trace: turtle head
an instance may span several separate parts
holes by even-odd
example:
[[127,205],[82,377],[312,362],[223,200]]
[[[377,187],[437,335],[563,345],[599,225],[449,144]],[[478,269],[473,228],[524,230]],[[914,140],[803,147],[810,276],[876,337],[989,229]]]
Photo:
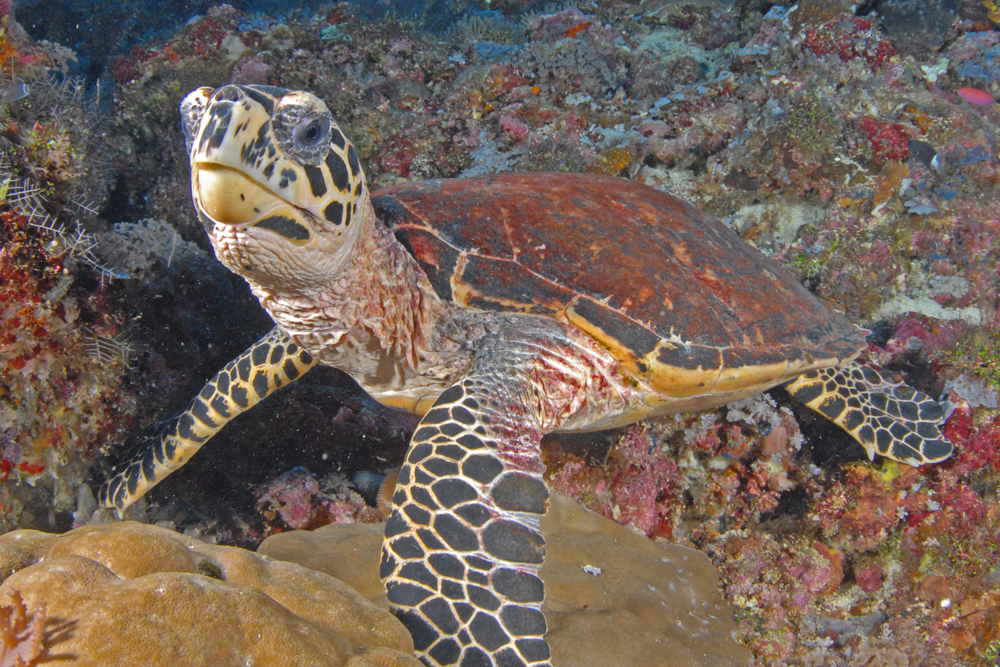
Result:
[[338,277],[351,252],[369,207],[364,177],[355,149],[340,130],[324,102],[312,94],[266,86],[227,85],[218,89],[200,88],[190,93],[181,104],[182,123],[190,160],[193,201],[199,217],[208,234],[219,260],[234,272],[265,288],[306,289],[323,286]]

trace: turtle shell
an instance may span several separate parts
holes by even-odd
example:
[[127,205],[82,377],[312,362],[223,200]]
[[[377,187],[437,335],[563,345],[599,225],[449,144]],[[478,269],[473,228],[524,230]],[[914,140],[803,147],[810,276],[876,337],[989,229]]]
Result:
[[537,313],[572,323],[610,351],[628,371],[655,389],[677,397],[730,392],[757,386],[770,386],[814,368],[834,365],[857,355],[866,342],[859,329],[821,304],[810,292],[717,219],[668,194],[631,181],[606,176],[544,173],[506,173],[488,177],[405,183],[378,191],[371,199],[378,216],[420,264],[440,298],[483,311]]

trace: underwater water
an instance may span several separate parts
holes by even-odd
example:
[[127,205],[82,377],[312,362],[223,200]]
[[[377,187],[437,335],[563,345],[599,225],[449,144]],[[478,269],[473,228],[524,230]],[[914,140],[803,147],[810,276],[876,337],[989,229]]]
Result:
[[[481,177],[510,172],[558,172],[623,178],[672,194],[716,218],[860,331],[861,362],[941,403],[941,432],[956,448],[947,461],[916,467],[867,453],[852,437],[778,387],[714,409],[683,412],[595,432],[550,435],[541,440],[539,473],[551,491],[567,496],[607,521],[563,503],[546,520],[546,608],[553,664],[1000,665],[1000,315],[1000,105],[1000,5],[968,0],[810,0],[789,6],[761,0],[659,0],[550,3],[540,0],[172,3],[0,0],[0,533],[0,572],[0,664],[43,664],[59,651],[78,653],[79,664],[145,663],[129,651],[146,642],[124,632],[97,653],[109,630],[82,620],[67,639],[58,623],[99,616],[88,600],[105,599],[110,619],[138,603],[150,619],[163,611],[144,592],[145,576],[163,576],[164,609],[208,608],[253,627],[277,628],[265,639],[208,630],[179,645],[169,664],[221,664],[229,651],[257,663],[406,664],[414,648],[428,661],[420,633],[393,621],[377,572],[382,531],[398,471],[421,418],[382,406],[342,371],[322,364],[227,425],[187,463],[123,512],[128,525],[99,503],[101,485],[132,452],[147,427],[182,411],[210,379],[275,326],[244,280],[220,263],[192,200],[190,156],[178,107],[192,90],[230,85],[307,91],[322,100],[347,139],[370,191],[428,179]],[[668,273],[668,263],[607,265],[574,253],[574,275],[594,273],[625,299],[654,285],[670,285],[664,303],[696,292],[690,277]],[[756,354],[771,354],[782,332],[816,321],[765,291]],[[78,562],[72,578],[108,588],[72,597],[44,563],[70,554],[95,559],[118,579]],[[734,256],[714,245],[688,263],[713,275],[732,269]],[[252,606],[228,608],[226,582],[257,588]],[[310,569],[292,575],[250,553],[257,550]],[[540,205],[553,219],[583,205],[551,199]],[[301,600],[321,598],[346,621],[334,623]],[[312,570],[342,578],[373,603],[368,606]],[[192,618],[180,612],[163,623],[183,637]],[[282,639],[294,633],[311,638],[293,650]],[[592,251],[613,234],[586,240]],[[525,290],[516,274],[503,287]]]

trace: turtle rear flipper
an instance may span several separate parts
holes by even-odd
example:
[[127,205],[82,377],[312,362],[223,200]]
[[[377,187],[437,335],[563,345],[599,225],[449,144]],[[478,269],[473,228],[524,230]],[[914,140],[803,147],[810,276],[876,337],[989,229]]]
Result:
[[929,396],[906,385],[887,382],[876,371],[856,363],[851,362],[837,367],[807,372],[786,385],[786,389],[799,400],[845,430],[864,447],[872,460],[876,453],[901,462],[916,466],[943,461],[952,454],[954,447],[941,433],[939,426],[943,419],[943,407]]
[[249,409],[278,389],[299,378],[317,363],[312,356],[293,342],[279,327],[274,329],[235,359],[213,377],[184,410],[147,428],[124,460],[112,468],[108,479],[99,490],[99,501],[102,506],[116,509],[120,514],[171,473],[182,466],[230,420]]
[[540,609],[545,589],[538,575],[546,548],[538,525],[549,504],[538,451],[542,433],[521,401],[500,404],[503,398],[517,397],[517,391],[504,392],[473,375],[446,390],[420,422],[399,475],[393,497],[393,511],[387,523],[380,571],[393,610],[413,636],[417,655],[430,664],[521,665],[549,667],[549,647],[544,638],[547,623]]

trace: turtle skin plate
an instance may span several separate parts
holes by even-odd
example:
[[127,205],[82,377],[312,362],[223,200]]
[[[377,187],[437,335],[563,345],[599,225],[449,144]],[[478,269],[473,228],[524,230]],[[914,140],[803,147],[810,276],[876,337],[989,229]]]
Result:
[[773,385],[811,368],[834,365],[857,355],[866,345],[861,331],[843,317],[830,311],[811,293],[717,219],[668,194],[631,181],[599,175],[539,173],[507,173],[481,178],[436,180],[401,184],[378,191],[371,199],[377,214],[422,266],[439,297],[474,309],[536,313],[567,321],[592,336],[642,382],[671,397],[719,394],[763,384]]

